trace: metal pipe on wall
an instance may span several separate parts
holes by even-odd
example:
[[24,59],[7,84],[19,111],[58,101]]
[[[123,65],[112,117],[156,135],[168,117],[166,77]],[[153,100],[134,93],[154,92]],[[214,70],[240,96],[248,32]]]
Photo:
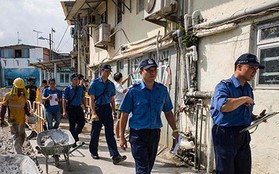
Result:
[[214,92],[210,92],[209,90],[209,92],[203,91],[190,91],[186,93],[187,98],[188,97],[199,98],[206,99],[210,99],[213,95]]
[[201,99],[199,99],[200,110],[199,114],[200,112],[199,116],[200,120],[200,135],[199,140],[200,138],[199,143],[199,150],[198,159],[199,157],[198,164],[198,170],[200,170],[201,160],[201,154],[202,148],[201,150],[202,146],[202,132],[203,128],[202,130],[203,124],[203,100]]
[[195,128],[195,156],[194,160],[195,168],[197,168],[199,159],[198,154],[198,122],[199,110],[199,106],[197,103],[196,108],[196,113]]
[[211,173],[213,171],[214,157],[213,143],[212,138],[211,130],[213,126],[213,123],[211,117],[207,117],[208,127],[208,136],[207,145],[208,143],[207,148],[207,164],[206,171],[207,169],[207,174]]

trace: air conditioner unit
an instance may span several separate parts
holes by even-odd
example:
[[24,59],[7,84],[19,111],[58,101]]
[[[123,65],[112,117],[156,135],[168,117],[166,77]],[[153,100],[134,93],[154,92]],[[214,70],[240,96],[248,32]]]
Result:
[[104,45],[106,45],[110,43],[111,41],[110,35],[111,33],[111,29],[110,24],[100,24],[97,28],[96,26],[95,35],[95,46]]
[[97,14],[98,15],[91,15],[89,18],[89,20],[87,24],[88,27],[95,27],[101,24],[101,16]]
[[145,1],[145,5],[144,16],[145,19],[155,19],[159,17],[161,18],[167,16],[176,12],[177,10],[177,0],[147,0],[149,1]]

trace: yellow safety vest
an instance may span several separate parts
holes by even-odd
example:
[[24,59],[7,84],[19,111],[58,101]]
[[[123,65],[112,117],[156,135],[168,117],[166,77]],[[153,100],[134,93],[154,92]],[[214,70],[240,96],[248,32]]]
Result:
[[27,102],[27,98],[23,95],[22,94],[19,98],[18,95],[11,94],[11,92],[7,92],[9,93],[6,93],[3,99],[2,104],[3,105],[8,107],[8,113],[10,117],[10,120],[13,121],[18,124],[24,124],[25,122],[25,112],[24,107]]

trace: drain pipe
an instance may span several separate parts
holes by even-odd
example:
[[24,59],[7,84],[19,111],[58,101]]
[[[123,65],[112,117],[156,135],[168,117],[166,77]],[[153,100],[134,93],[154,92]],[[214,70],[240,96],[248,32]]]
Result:
[[203,23],[202,23],[198,25],[192,26],[197,29],[204,28],[209,28],[229,21],[232,20],[245,16],[245,15],[254,14],[277,7],[279,6],[279,1],[272,1],[270,2],[265,2],[259,5],[253,7],[247,8],[237,11],[231,15],[226,16],[220,19],[215,20]]
[[193,83],[191,82],[190,71],[190,63],[191,59],[193,61],[197,61],[198,59],[196,48],[196,46],[192,46],[186,49],[190,52],[186,53],[186,73],[188,89],[189,92],[193,92],[195,90],[193,86]]
[[212,173],[213,169],[214,153],[213,143],[211,130],[213,126],[213,122],[211,118],[212,117],[209,117],[207,118],[208,122],[207,120],[208,126],[208,136],[207,143],[208,141],[207,152],[207,166],[206,168],[207,172],[206,172],[207,174]]
[[200,108],[200,113],[199,111],[200,115],[199,113],[200,123],[200,135],[199,140],[200,138],[199,143],[199,152],[198,157],[199,155],[198,166],[198,171],[200,171],[201,161],[201,154],[202,148],[201,150],[202,146],[202,134],[203,128],[202,130],[203,124],[203,100],[201,99],[199,99],[200,103],[199,102]]
[[198,98],[205,99],[210,99],[213,95],[214,92],[210,92],[198,91],[193,91],[191,92],[192,91],[186,93],[187,98],[188,97]]
[[196,113],[195,128],[195,155],[194,162],[194,166],[197,170],[199,158],[198,155],[198,125],[199,109],[200,105],[197,104],[196,107]]
[[[185,83],[185,50],[184,45],[182,39],[182,32],[179,30],[177,30],[178,41],[178,45],[180,50],[180,56],[181,66],[179,67],[181,67],[180,71],[181,69],[180,75],[181,73],[180,82],[180,91],[179,95],[181,96],[183,95],[183,91],[185,86],[184,87]],[[186,77],[187,79],[187,84],[189,88],[188,81],[188,76]],[[187,59],[186,61],[186,72],[187,70]],[[183,103],[185,102],[180,102],[182,103]],[[180,101],[180,99],[178,100]]]
[[[192,90],[191,89],[190,73],[190,60],[192,56],[192,55],[191,51],[190,53],[186,53],[186,61],[185,59],[186,64],[186,73],[187,87],[188,91]],[[185,71],[183,72],[184,74],[185,72]]]

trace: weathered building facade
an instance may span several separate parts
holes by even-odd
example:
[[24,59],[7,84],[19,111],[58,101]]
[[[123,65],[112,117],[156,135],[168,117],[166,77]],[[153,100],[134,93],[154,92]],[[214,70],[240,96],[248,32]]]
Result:
[[[83,72],[88,72],[87,76],[94,78],[98,75],[96,71],[101,64],[108,63],[113,66],[113,73],[119,71],[125,74],[132,73],[135,80],[139,77],[137,73],[137,67],[143,58],[154,58],[159,65],[158,81],[165,83],[169,81],[168,85],[174,105],[179,127],[183,132],[192,132],[195,138],[195,162],[201,163],[206,167],[208,172],[212,171],[214,164],[213,155],[213,149],[211,141],[211,131],[212,123],[209,111],[211,96],[216,84],[221,80],[229,78],[233,74],[235,61],[241,54],[249,52],[257,55],[260,61],[266,68],[258,72],[255,80],[251,83],[254,90],[255,100],[254,115],[265,109],[269,112],[278,111],[279,68],[279,2],[275,0],[214,0],[207,2],[199,0],[175,1],[162,0],[158,1],[145,1],[140,0],[130,1],[102,0],[98,1],[88,0],[78,0],[80,1],[62,2],[66,18],[70,23],[76,25],[75,36],[78,40],[77,60]],[[277,129],[279,118],[275,116],[266,124],[261,124],[252,136],[253,173],[278,173],[277,163],[279,153],[277,149],[279,145]],[[168,127],[163,126],[161,143],[171,146],[172,142],[170,136],[171,132]]]
[[0,85],[4,87],[12,86],[12,83],[15,78],[20,77],[24,79],[26,79],[29,77],[33,77],[37,79],[37,86],[39,83],[39,69],[31,67],[29,67],[29,63],[31,63],[39,61],[43,61],[44,57],[43,56],[44,48],[29,45],[19,44],[21,45],[16,45],[6,46],[0,47],[0,67],[1,81]]

